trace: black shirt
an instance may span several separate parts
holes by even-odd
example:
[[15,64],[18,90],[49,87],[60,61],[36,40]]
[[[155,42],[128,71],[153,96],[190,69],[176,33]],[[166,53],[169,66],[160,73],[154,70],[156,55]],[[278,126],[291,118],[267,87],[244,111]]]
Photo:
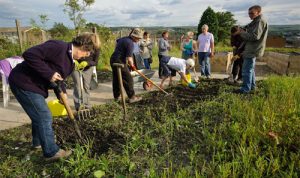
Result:
[[117,40],[116,43],[117,41],[116,47],[111,57],[110,62],[113,63],[118,62],[116,63],[121,63],[126,64],[126,58],[129,57],[133,57],[133,50],[134,46],[133,41],[128,35],[128,37],[124,37]]

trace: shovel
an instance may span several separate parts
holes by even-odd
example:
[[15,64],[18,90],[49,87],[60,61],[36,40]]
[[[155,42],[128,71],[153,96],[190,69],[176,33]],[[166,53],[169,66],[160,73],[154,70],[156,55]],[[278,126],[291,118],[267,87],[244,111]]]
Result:
[[142,73],[137,70],[133,70],[136,72],[142,77],[151,83],[155,86],[161,91],[165,93],[166,95],[170,95],[172,94],[165,91],[165,90],[160,87],[147,77]]
[[70,107],[67,101],[67,99],[65,95],[61,89],[59,85],[60,85],[58,82],[58,84],[54,82],[51,82],[52,89],[53,87],[55,92],[55,93],[59,94],[60,97],[62,102],[66,109],[69,117],[70,119],[73,123],[75,130],[76,134],[78,135],[80,139],[82,138],[81,131],[80,133],[79,127],[75,119],[73,112]]

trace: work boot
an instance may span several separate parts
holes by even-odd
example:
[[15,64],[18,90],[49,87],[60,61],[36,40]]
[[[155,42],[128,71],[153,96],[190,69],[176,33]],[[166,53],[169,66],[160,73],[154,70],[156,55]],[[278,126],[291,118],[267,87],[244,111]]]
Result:
[[142,100],[142,97],[136,96],[134,96],[129,99],[129,103],[134,103],[139,101]]
[[45,160],[49,162],[59,160],[61,158],[65,158],[69,157],[72,153],[72,152],[73,151],[69,150],[66,151],[62,149],[58,149],[60,150],[53,156],[49,158],[45,158]]

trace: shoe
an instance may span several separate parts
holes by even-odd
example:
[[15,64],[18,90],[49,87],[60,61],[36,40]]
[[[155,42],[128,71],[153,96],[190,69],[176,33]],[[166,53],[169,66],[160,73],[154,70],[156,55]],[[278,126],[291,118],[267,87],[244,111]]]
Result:
[[70,156],[72,153],[72,152],[73,151],[69,150],[66,151],[62,149],[58,149],[60,150],[53,156],[49,158],[45,158],[45,160],[49,162],[58,160],[62,158],[66,158]]
[[210,79],[212,77],[209,75],[205,77],[207,78],[205,79]]
[[235,83],[240,84],[244,83],[243,82],[241,79],[237,79],[236,81],[235,79]]
[[129,99],[129,103],[134,103],[142,100],[142,97],[136,96],[134,96]]
[[34,146],[30,147],[34,150],[37,150],[42,149],[41,145],[36,145],[38,146]]
[[114,99],[115,102],[119,102],[123,100],[122,99],[120,95],[119,97],[115,98]]

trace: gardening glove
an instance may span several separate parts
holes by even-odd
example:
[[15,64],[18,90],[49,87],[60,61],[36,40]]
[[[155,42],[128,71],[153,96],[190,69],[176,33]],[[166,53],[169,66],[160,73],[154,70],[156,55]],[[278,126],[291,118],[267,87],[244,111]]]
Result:
[[133,65],[130,66],[131,70],[136,71],[138,69]]
[[78,68],[78,70],[83,70],[88,64],[88,62],[86,61],[81,61],[83,62],[79,63]]
[[193,89],[197,87],[196,86],[194,83],[190,82],[189,84],[188,82],[188,87]]
[[79,62],[77,60],[73,60],[75,65],[75,70],[78,70]]

